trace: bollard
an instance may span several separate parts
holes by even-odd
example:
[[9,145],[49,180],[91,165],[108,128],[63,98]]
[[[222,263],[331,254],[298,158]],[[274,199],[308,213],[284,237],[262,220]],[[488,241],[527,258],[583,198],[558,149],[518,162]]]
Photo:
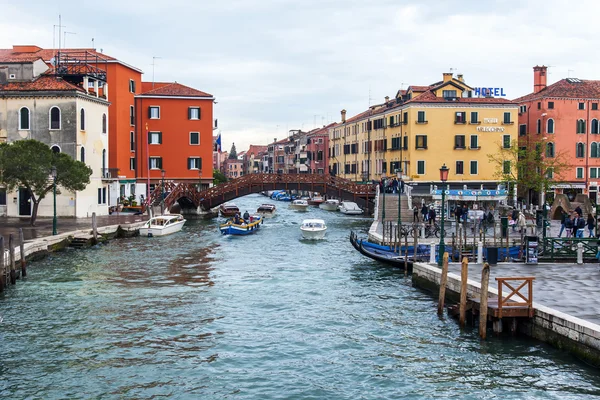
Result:
[[430,245],[430,258],[429,262],[433,264],[433,263],[437,263],[436,260],[436,256],[435,258],[436,253],[435,246],[435,242],[432,242]]
[[582,263],[583,265],[583,243],[578,243],[577,246],[577,264],[581,265]]
[[483,262],[483,244],[480,240],[478,243],[477,254],[477,262],[478,264],[482,264]]
[[445,292],[447,283],[448,265],[448,254],[446,251],[443,256],[442,272],[440,282],[439,296],[438,309],[438,315],[443,315],[445,296]]
[[488,290],[490,269],[488,263],[485,263],[482,270],[481,285],[481,289],[479,326],[479,334],[482,339],[486,339],[487,327],[488,298]]
[[421,238],[425,238],[425,224],[422,224],[421,227],[421,235],[420,233]]
[[468,270],[468,260],[465,256],[462,261],[461,270],[461,289],[460,294],[459,317],[459,325],[464,328],[465,327],[466,313],[467,290]]
[[16,278],[15,261],[14,240],[13,234],[9,234],[9,243],[10,265],[10,281],[12,285],[16,285]]
[[20,257],[21,271],[21,275],[22,277],[26,277],[27,273],[26,272],[26,263],[24,247],[24,240],[23,229],[19,228],[20,249]]
[[4,238],[3,236],[0,236],[0,292],[3,291],[6,284],[5,278],[6,278],[5,266],[6,264],[5,259]]

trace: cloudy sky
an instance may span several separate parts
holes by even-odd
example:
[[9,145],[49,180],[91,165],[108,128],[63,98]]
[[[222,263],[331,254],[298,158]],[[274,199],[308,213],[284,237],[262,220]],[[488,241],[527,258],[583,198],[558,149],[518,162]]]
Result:
[[597,20],[600,13],[600,2],[596,0],[565,1],[561,0],[370,0],[305,0],[301,2],[284,0],[178,0],[28,1],[0,0],[0,48],[9,48],[14,44],[35,44],[49,49],[58,38],[53,32],[60,13],[65,26],[67,47],[91,47],[93,37],[97,49],[145,71],[144,80],[152,81],[152,59],[156,55],[155,77],[157,81],[176,81],[210,93],[216,97],[215,114],[222,132],[223,148],[228,150],[234,141],[239,152],[252,144],[266,144],[275,138],[282,139],[290,129],[308,130],[325,123],[339,121],[342,107],[353,115],[411,85],[425,85],[441,80],[442,72],[462,73],[470,86],[503,87],[509,99],[532,92],[532,67],[537,64],[550,66],[549,83],[569,76],[584,79],[600,79],[600,54],[597,50]]

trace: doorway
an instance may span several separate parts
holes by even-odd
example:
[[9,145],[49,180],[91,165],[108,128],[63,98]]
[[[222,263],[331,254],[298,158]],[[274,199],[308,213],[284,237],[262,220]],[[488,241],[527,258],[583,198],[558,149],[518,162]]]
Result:
[[22,216],[31,216],[32,209],[31,204],[31,198],[29,190],[24,188],[19,188],[19,215]]

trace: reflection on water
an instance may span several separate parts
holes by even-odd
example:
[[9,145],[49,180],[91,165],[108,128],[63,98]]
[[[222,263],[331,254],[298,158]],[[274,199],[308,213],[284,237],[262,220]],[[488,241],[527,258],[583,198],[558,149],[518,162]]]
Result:
[[[492,337],[483,343],[472,330],[461,331],[454,320],[437,317],[435,300],[428,294],[415,289],[403,274],[360,256],[348,242],[349,230],[367,229],[369,220],[316,209],[297,214],[284,206],[253,235],[233,238],[220,236],[215,221],[189,221],[180,233],[164,237],[123,239],[88,250],[67,251],[31,265],[28,278],[0,300],[4,321],[0,326],[0,392],[3,398],[257,398],[372,399],[423,398],[589,398],[600,394],[598,373],[569,356],[533,340]],[[299,224],[308,217],[324,218],[329,228],[324,241],[302,241]],[[236,200],[241,209],[253,210],[266,199],[255,195]]]

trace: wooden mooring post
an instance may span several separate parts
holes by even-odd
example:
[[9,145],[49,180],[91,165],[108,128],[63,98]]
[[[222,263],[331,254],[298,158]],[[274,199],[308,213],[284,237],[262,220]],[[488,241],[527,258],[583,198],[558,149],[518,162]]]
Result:
[[489,263],[485,262],[482,269],[481,284],[480,300],[479,321],[479,334],[482,339],[486,339],[487,329],[488,298],[488,290],[490,270]]
[[465,256],[462,261],[461,270],[461,287],[460,294],[459,317],[459,324],[461,327],[465,327],[466,315],[467,291],[468,269],[468,260]]
[[9,234],[9,242],[10,264],[10,280],[12,285],[16,285],[16,278],[15,259],[14,242],[14,238],[13,234]]
[[26,272],[26,262],[24,246],[24,238],[23,229],[19,227],[20,253],[21,274],[22,277],[26,277],[27,273]]
[[417,224],[414,224],[413,227],[413,239],[414,239],[413,243],[414,247],[413,252],[413,262],[417,262],[417,258],[418,238],[418,229]]
[[408,268],[408,235],[406,235],[405,238],[405,256],[404,269],[404,273],[405,277],[407,276]]
[[4,237],[0,235],[0,291],[3,291],[5,286],[6,286],[6,267],[5,258]]
[[448,254],[446,251],[443,256],[442,271],[440,283],[439,295],[438,306],[438,315],[443,315],[444,310],[445,294],[447,284],[448,266]]
[[92,231],[94,244],[97,244],[97,221],[96,214],[94,211],[92,214]]

